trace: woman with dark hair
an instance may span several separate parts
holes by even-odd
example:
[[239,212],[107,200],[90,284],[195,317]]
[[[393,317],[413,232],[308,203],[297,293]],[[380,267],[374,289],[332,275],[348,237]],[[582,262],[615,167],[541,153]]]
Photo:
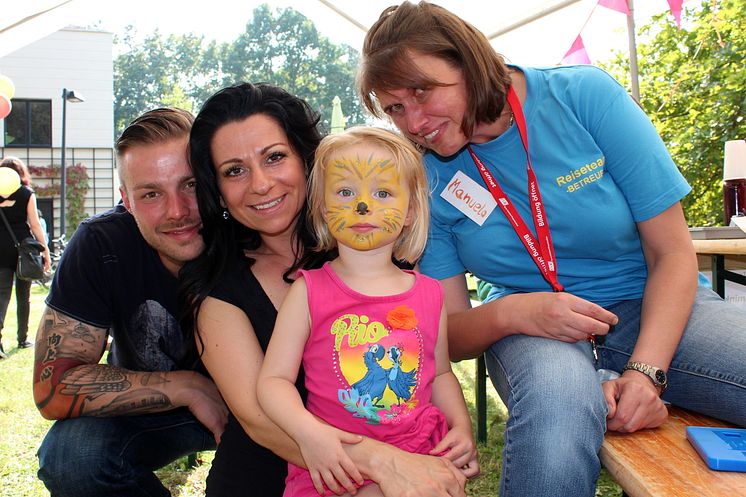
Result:
[[[203,223],[204,252],[182,269],[180,300],[184,313],[181,326],[194,339],[202,361],[219,388],[232,413],[218,447],[207,481],[207,496],[282,496],[287,468],[285,460],[304,466],[298,446],[261,411],[256,394],[256,381],[280,305],[298,268],[319,268],[328,256],[308,250],[316,244],[306,216],[306,182],[321,135],[317,128],[319,117],[304,101],[272,85],[245,83],[222,89],[206,101],[194,122],[190,137],[190,160],[197,185],[197,197]],[[379,483],[387,496],[409,495],[463,496],[463,476],[450,462],[441,458],[411,454],[370,439],[345,447],[363,474]],[[297,387],[306,391],[300,374]]]
[[[43,256],[45,272],[50,269],[50,256],[44,231],[41,225],[34,192],[31,188],[30,176],[26,165],[17,157],[7,157],[0,162],[0,167],[7,167],[14,170],[20,177],[21,185],[17,190],[6,198],[0,198],[0,206],[18,242],[32,236],[44,246]],[[28,323],[30,311],[30,290],[32,282],[15,277],[18,255],[15,243],[2,222],[0,233],[0,340],[4,322],[12,291],[14,277],[15,282],[17,317],[17,332],[18,348],[27,348],[33,345],[28,339]],[[5,358],[5,353],[0,341],[0,359]]]
[[[442,281],[447,302],[449,347],[452,361],[485,355],[491,379],[509,411],[502,462],[501,496],[593,496],[600,467],[598,452],[607,429],[626,433],[662,425],[668,414],[664,401],[746,426],[746,334],[746,313],[737,306],[729,305],[708,288],[697,288],[697,263],[680,200],[690,190],[649,119],[622,86],[601,69],[587,65],[541,68],[507,65],[480,31],[444,8],[423,1],[388,7],[366,34],[358,86],[367,108],[381,117],[385,114],[409,139],[426,151],[424,161],[431,188],[431,224],[428,243],[420,263],[421,272]],[[470,272],[493,287],[482,305],[471,309],[464,273]],[[613,370],[622,376],[601,384],[596,369]]]

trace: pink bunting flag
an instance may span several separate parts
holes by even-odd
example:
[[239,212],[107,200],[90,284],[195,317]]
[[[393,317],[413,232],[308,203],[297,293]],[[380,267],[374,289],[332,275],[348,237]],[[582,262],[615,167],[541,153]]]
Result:
[[681,29],[680,22],[681,24],[681,16],[683,0],[667,0],[672,14],[673,15],[679,30]]
[[581,35],[579,34],[568,51],[564,56],[561,61],[562,64],[591,64],[591,61],[585,48]]
[[627,0],[599,0],[598,5],[629,15],[630,11],[628,5]]

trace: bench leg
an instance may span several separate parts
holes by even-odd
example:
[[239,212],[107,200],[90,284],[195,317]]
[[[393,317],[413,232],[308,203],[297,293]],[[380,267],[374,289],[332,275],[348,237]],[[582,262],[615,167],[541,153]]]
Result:
[[475,388],[476,396],[477,430],[477,442],[484,443],[487,439],[487,418],[486,381],[487,376],[484,355],[480,355],[476,360],[476,384]]

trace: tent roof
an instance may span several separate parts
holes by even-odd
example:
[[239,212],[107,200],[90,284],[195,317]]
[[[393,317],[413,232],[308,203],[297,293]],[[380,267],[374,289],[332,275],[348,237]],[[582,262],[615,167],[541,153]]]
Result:
[[[21,2],[6,2],[0,20],[0,57],[68,25],[98,25],[105,30],[119,33],[128,24],[135,24],[141,34],[156,28],[165,33],[200,32],[210,39],[235,29],[234,37],[242,30],[257,5],[265,3],[278,8],[292,6],[311,19],[323,34],[336,42],[343,42],[360,49],[365,30],[376,20],[383,9],[399,0],[215,0],[208,4],[197,0],[184,0],[180,2],[153,2],[149,0],[131,0],[127,2],[101,2],[97,0],[25,0]],[[473,24],[491,39],[495,48],[513,63],[531,65],[550,65],[558,63],[581,31],[592,60],[606,59],[611,48],[623,50],[627,49],[626,18],[622,14],[597,6],[598,0],[440,0],[434,0]],[[667,6],[666,0],[638,0],[635,12],[637,18],[665,10]]]

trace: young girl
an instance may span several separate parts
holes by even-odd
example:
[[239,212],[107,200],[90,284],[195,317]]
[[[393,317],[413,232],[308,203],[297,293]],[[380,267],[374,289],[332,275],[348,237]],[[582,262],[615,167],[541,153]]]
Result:
[[[414,263],[423,251],[428,232],[428,190],[420,155],[409,142],[393,132],[360,126],[325,138],[319,147],[310,180],[309,210],[321,251],[337,248],[340,256],[317,270],[303,271],[283,302],[259,377],[258,397],[266,414],[298,443],[309,470],[290,465],[284,496],[308,496],[347,492],[361,496],[383,495],[377,484],[366,482],[341,446],[362,440],[362,435],[391,443],[407,451],[446,457],[468,477],[478,474],[477,454],[469,417],[459,384],[451,370],[447,348],[446,321],[441,284],[416,272],[402,270],[392,263],[392,257]],[[308,392],[307,411],[294,385],[302,362]]]

